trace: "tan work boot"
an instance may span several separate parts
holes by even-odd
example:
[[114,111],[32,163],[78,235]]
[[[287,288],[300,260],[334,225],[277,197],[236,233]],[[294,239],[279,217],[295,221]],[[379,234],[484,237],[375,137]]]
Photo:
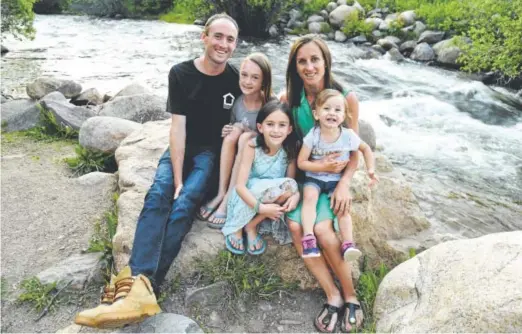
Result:
[[[95,317],[107,307],[113,303],[115,292],[115,283],[118,279],[119,276],[111,275],[110,283],[103,288],[100,303],[96,308],[85,310],[77,314],[75,318],[75,323],[79,325],[87,326],[91,327],[95,327]],[[124,272],[122,271],[120,275]]]
[[127,266],[124,270],[128,271],[128,275],[115,282],[115,295],[112,304],[102,309],[95,317],[95,326],[98,328],[114,328],[121,327],[125,325],[140,322],[146,318],[162,312],[158,304],[149,279],[143,275],[139,275],[135,278],[131,276],[130,271]]

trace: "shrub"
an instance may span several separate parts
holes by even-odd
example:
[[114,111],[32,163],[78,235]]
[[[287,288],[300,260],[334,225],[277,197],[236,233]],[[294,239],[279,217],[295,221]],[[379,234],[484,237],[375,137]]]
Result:
[[23,281],[22,280],[21,287],[23,291],[18,298],[18,302],[24,302],[29,303],[39,312],[50,304],[52,299],[52,295],[56,290],[56,283],[46,284],[41,283],[38,278],[34,277]]
[[82,175],[96,171],[113,172],[117,170],[117,166],[114,158],[114,154],[95,150],[88,149],[78,144],[75,148],[76,156],[63,159],[69,167],[73,171],[74,175]]
[[346,36],[351,37],[356,36],[361,34],[367,36],[365,37],[370,37],[372,32],[373,25],[371,23],[367,23],[362,19],[361,14],[357,11],[353,11],[348,17],[345,21],[341,30]]
[[23,37],[33,39],[35,32],[33,25],[34,16],[33,9],[34,0],[1,0],[1,31],[2,35],[1,39],[3,40],[6,35],[5,33],[9,33],[19,39]]
[[327,5],[331,0],[311,0],[309,1],[304,3],[303,6],[303,14],[306,16],[310,16],[310,15],[319,13],[322,9],[325,9]]
[[200,19],[209,17],[214,10],[211,4],[204,0],[178,0],[174,2],[174,6],[172,10],[167,13],[160,16],[160,20],[162,20],[171,23],[192,23],[195,19],[200,18]]
[[68,9],[71,1],[69,0],[40,0],[36,2],[35,1],[33,9],[35,13],[42,14],[59,14]]

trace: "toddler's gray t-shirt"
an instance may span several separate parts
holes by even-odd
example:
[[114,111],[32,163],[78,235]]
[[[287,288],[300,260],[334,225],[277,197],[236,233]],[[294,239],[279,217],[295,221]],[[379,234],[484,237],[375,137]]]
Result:
[[240,95],[236,100],[232,108],[231,117],[230,123],[233,124],[240,123],[245,131],[249,129],[252,131],[256,131],[256,120],[259,110],[255,111],[249,111],[246,107],[244,101],[244,96]]
[[[342,127],[341,133],[339,137],[335,142],[328,143],[320,139],[320,127],[316,126],[309,131],[309,133],[303,138],[303,145],[305,145],[311,149],[311,161],[319,160],[328,155],[334,153],[342,153],[336,160],[342,161],[349,160],[350,152],[353,151],[357,151],[360,145],[361,140],[357,134],[353,130]],[[338,174],[325,172],[320,172],[316,173],[312,172],[306,172],[306,176],[314,178],[325,182],[334,181],[339,181],[341,177],[341,173]]]

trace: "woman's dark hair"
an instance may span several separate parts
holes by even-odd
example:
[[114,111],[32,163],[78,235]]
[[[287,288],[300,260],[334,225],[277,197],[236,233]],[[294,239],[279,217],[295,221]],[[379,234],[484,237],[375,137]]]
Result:
[[[262,124],[267,117],[271,114],[277,111],[282,111],[288,117],[290,126],[292,126],[292,132],[287,136],[283,142],[283,148],[287,154],[288,161],[291,161],[295,159],[297,155],[297,138],[295,133],[295,129],[289,106],[285,103],[280,102],[277,98],[273,98],[265,104],[263,106],[260,110],[257,116],[256,121],[257,124]],[[259,134],[256,139],[256,144],[260,147],[267,153],[269,149],[262,134]]]

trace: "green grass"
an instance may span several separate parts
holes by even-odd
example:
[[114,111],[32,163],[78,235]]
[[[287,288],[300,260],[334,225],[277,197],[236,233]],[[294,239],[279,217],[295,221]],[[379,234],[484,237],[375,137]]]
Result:
[[[53,297],[53,295],[56,291],[56,283],[46,284],[42,284],[37,277],[33,277],[22,281],[21,286],[23,291],[18,298],[18,301],[22,303],[28,303],[38,312],[42,311],[50,302]],[[53,307],[51,305],[51,310]]]
[[86,148],[78,144],[75,148],[76,156],[64,158],[64,161],[69,167],[73,171],[74,175],[80,176],[94,171],[111,172],[115,172],[117,169],[117,165],[113,153],[107,153]]
[[254,257],[246,256],[236,256],[227,251],[223,250],[218,253],[216,257],[209,260],[198,261],[197,268],[201,276],[201,281],[206,285],[221,281],[225,281],[229,283],[236,298],[240,296],[250,298],[254,300],[261,299],[269,299],[281,292],[294,290],[298,286],[297,282],[289,283],[284,282],[279,276],[275,274],[275,263],[271,261],[269,257],[263,256]]
[[162,303],[167,297],[167,296],[176,294],[180,290],[181,284],[181,277],[180,273],[177,273],[176,275],[169,283],[166,287],[162,287],[160,295],[158,298],[158,303]]
[[89,241],[89,246],[86,252],[102,252],[102,259],[105,264],[105,268],[103,268],[105,278],[109,281],[113,263],[112,248],[112,239],[116,233],[118,222],[118,212],[117,201],[119,197],[119,193],[114,193],[112,199],[112,208],[107,212],[105,214],[101,221],[96,222],[94,226],[94,232]]

